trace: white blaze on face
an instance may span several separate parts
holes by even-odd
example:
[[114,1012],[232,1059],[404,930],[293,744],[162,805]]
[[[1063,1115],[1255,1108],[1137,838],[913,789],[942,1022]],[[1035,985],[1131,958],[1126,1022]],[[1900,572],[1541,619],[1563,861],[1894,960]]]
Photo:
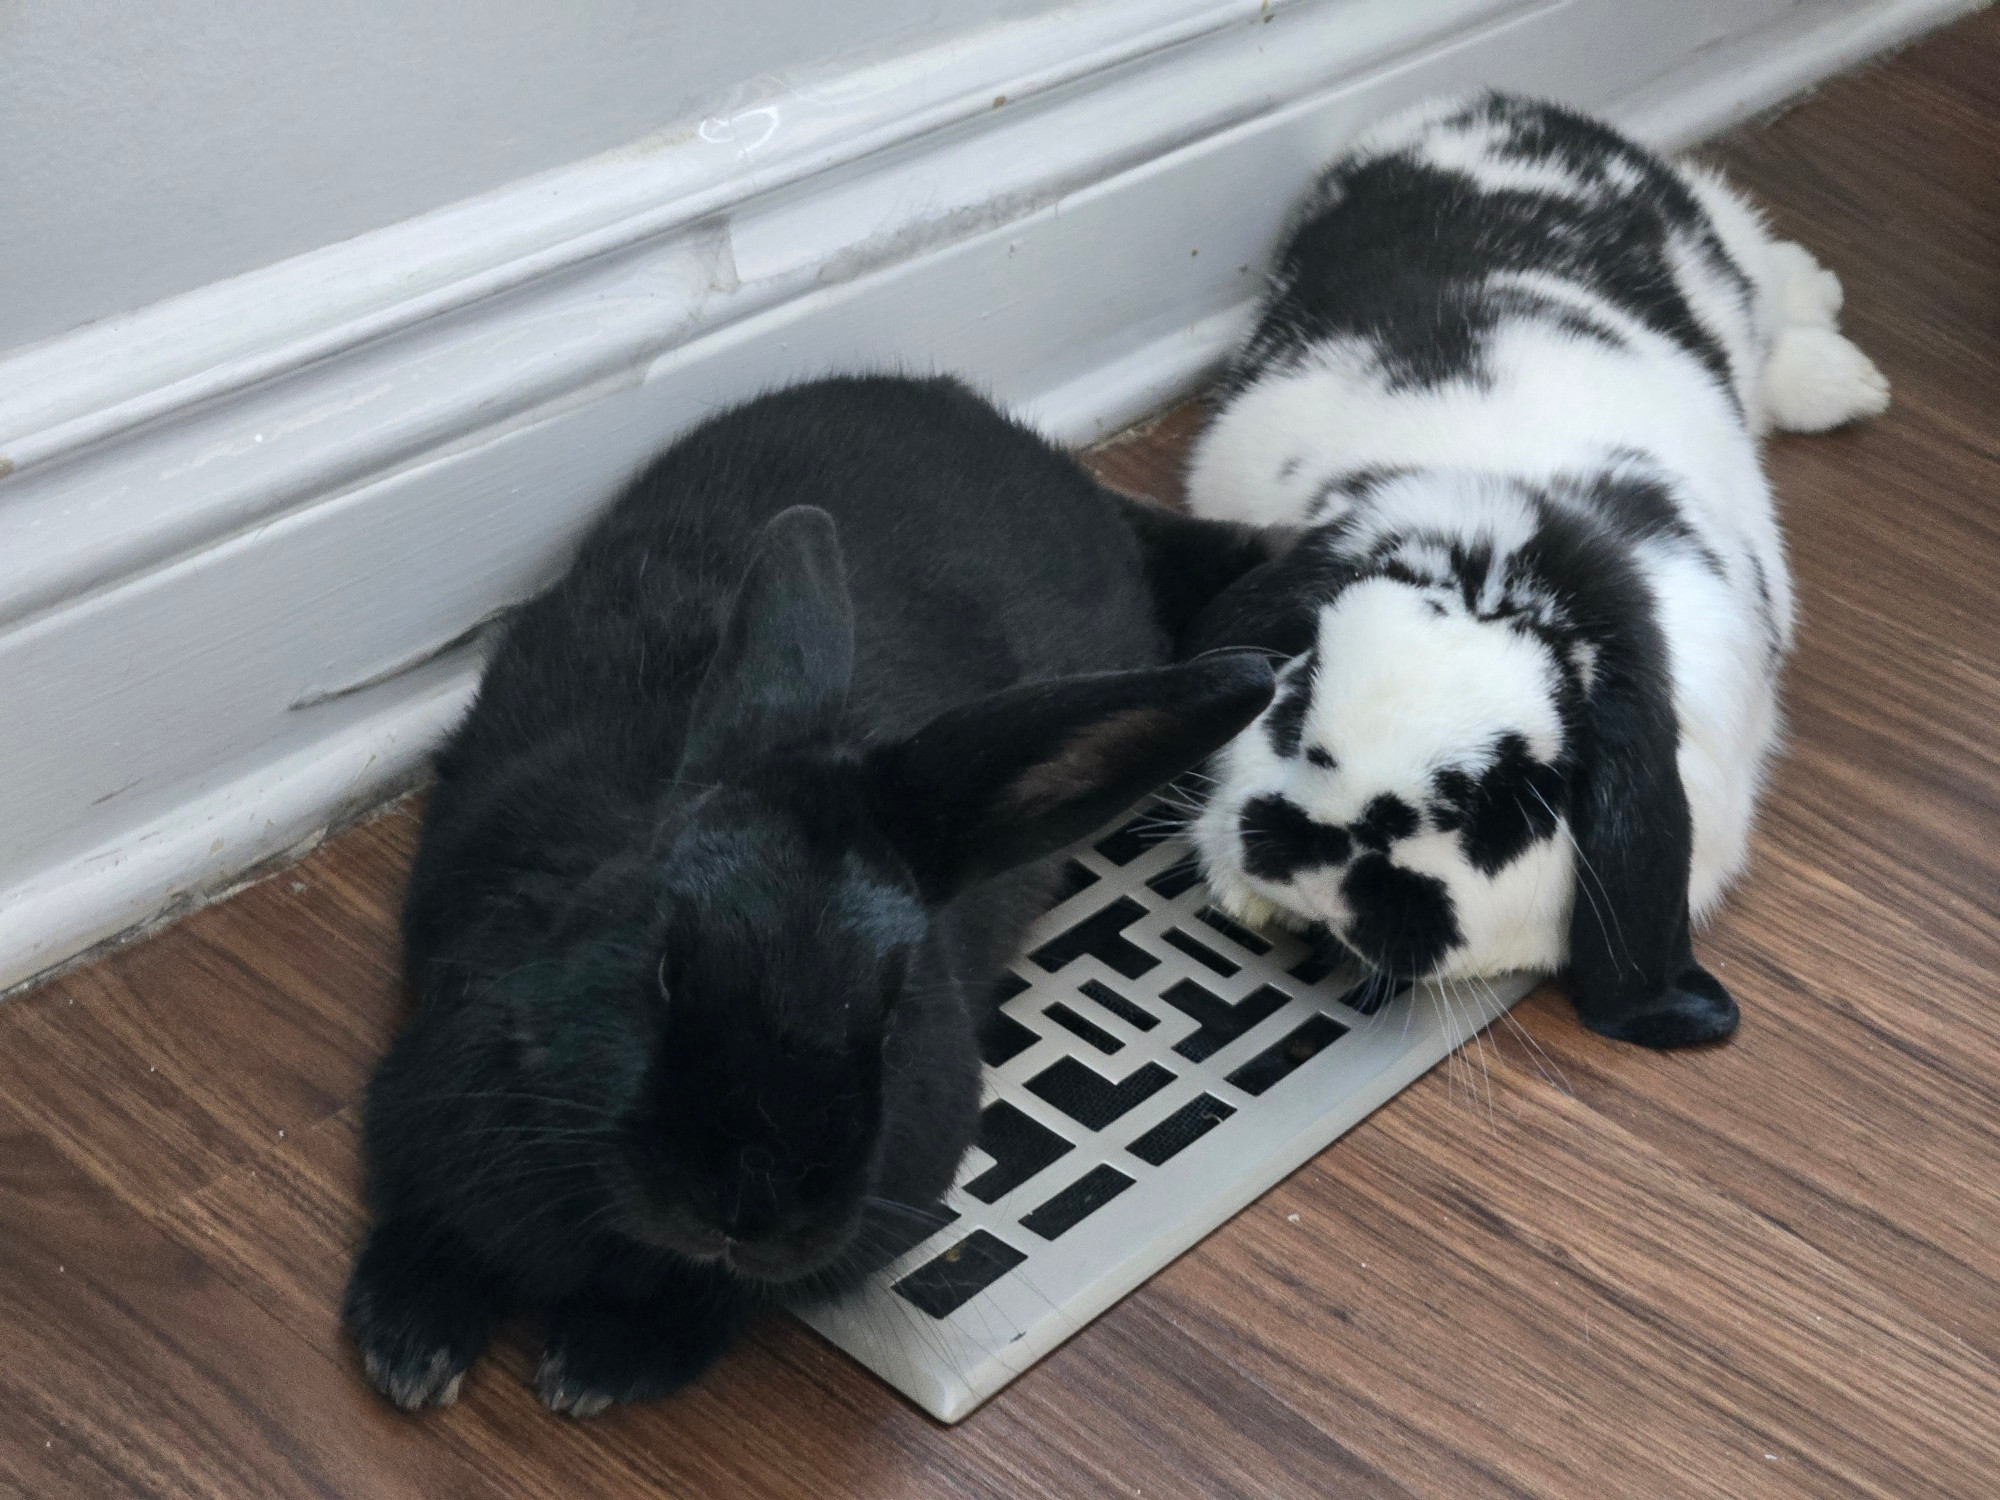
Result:
[[1431,777],[1448,766],[1475,772],[1490,760],[1492,744],[1505,732],[1519,733],[1537,760],[1555,760],[1562,748],[1556,669],[1543,641],[1502,622],[1484,622],[1469,615],[1455,591],[1424,590],[1390,579],[1369,579],[1349,587],[1319,621],[1319,666],[1305,723],[1305,745],[1323,748],[1337,762],[1334,771],[1301,777],[1302,807],[1326,820],[1346,822],[1382,792],[1393,793],[1421,809],[1430,798]]

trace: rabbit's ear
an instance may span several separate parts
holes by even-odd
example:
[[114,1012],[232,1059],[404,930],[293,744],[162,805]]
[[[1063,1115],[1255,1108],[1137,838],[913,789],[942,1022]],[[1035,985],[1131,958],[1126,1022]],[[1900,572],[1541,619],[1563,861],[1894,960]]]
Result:
[[[1137,539],[1148,593],[1154,601],[1156,621],[1178,648],[1186,643],[1190,631],[1224,589],[1250,571],[1284,552],[1295,538],[1277,531],[1230,522],[1199,519],[1159,504],[1109,492]],[[1196,653],[1177,649],[1179,657]]]
[[1316,643],[1321,607],[1332,602],[1357,575],[1357,565],[1334,549],[1332,536],[1323,530],[1309,531],[1295,538],[1275,532],[1266,543],[1277,555],[1241,575],[1212,599],[1182,637],[1184,654],[1197,655],[1206,650],[1252,647],[1287,658],[1302,655]]
[[1569,929],[1569,988],[1583,1024],[1612,1038],[1664,1049],[1718,1040],[1734,1031],[1739,1013],[1727,991],[1692,955],[1687,898],[1692,844],[1691,813],[1678,768],[1678,724],[1673,705],[1666,644],[1648,604],[1629,613],[1597,653],[1573,774],[1568,818],[1576,852],[1576,887]]
[[1271,697],[1273,678],[1265,659],[1258,653],[1227,652],[1175,667],[1091,675],[1022,685],[946,712],[908,739],[871,752],[866,768],[876,812],[930,901],[941,902],[976,881],[1045,855],[1089,833],[1149,792],[1202,761],[1256,717]]
[[766,523],[725,619],[718,648],[695,695],[680,775],[691,781],[710,781],[773,746],[806,739],[834,729],[845,706],[853,669],[855,626],[845,567],[832,517],[816,507],[796,505]]

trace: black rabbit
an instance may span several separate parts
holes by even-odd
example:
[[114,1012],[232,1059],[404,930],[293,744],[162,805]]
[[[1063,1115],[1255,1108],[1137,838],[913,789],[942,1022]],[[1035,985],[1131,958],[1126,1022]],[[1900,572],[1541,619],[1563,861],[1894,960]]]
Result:
[[498,1318],[520,1308],[547,1320],[538,1392],[552,1409],[580,1415],[673,1389],[703,1369],[758,1302],[837,1289],[920,1235],[977,1129],[977,1040],[1003,965],[1050,892],[1052,853],[1220,747],[1267,703],[1272,677],[1260,656],[1233,652],[1165,668],[1181,625],[1265,550],[1250,532],[1158,513],[1111,496],[1064,455],[951,380],[837,379],[765,396],[705,423],[660,457],[586,537],[568,574],[511,619],[469,717],[442,752],[405,910],[405,962],[416,1005],[369,1090],[364,1154],[374,1225],[353,1272],[344,1315],[373,1383],[403,1408],[450,1402]]

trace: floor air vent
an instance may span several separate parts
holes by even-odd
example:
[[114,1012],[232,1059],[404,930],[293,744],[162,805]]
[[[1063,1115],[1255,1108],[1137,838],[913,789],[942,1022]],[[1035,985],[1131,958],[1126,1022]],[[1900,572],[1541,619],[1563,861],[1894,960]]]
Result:
[[984,1038],[985,1099],[980,1140],[946,1206],[950,1220],[842,1301],[805,1310],[805,1321],[941,1420],[954,1422],[1446,1056],[1453,1046],[1529,990],[1532,979],[1508,978],[1477,994],[1460,985],[1446,1007],[1430,992],[1394,1000],[1372,1016],[1360,973],[1330,965],[1305,940],[1248,931],[1208,906],[1185,843],[1156,835],[1166,819],[1158,808],[1070,852],[1064,896],[1031,933],[1027,956],[1014,963],[1010,996]]

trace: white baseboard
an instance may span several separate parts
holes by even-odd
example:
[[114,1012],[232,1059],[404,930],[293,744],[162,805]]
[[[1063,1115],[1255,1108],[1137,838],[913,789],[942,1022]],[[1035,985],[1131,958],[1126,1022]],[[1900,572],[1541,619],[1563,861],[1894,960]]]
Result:
[[845,75],[781,80],[686,128],[480,199],[0,359],[0,988],[221,888],[407,776],[465,702],[478,662],[467,632],[550,574],[579,528],[651,451],[704,413],[777,382],[843,367],[946,369],[965,375],[1069,440],[1098,437],[1174,397],[1209,369],[1241,328],[1276,227],[1309,171],[1366,121],[1425,94],[1492,84],[1555,95],[1610,114],[1664,145],[1688,142],[1973,5],[1963,0],[1430,0],[1099,0]]

